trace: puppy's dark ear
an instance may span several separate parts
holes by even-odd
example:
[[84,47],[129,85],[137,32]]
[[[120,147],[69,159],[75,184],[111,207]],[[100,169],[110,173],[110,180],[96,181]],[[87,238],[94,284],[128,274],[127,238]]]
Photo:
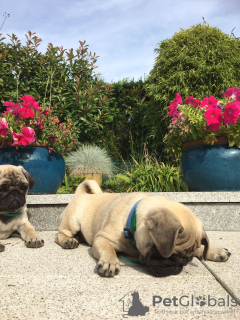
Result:
[[209,248],[209,240],[205,231],[203,227],[202,235],[201,244],[204,245],[203,258],[205,260],[206,260],[206,256]]
[[21,170],[23,174],[27,179],[29,183],[29,189],[32,189],[34,185],[36,182],[34,178],[21,166],[18,167],[21,169]]
[[160,254],[165,258],[171,257],[173,251],[176,239],[179,231],[184,229],[183,228],[179,220],[168,210],[163,209],[158,212],[152,215],[145,223],[150,232],[150,235]]

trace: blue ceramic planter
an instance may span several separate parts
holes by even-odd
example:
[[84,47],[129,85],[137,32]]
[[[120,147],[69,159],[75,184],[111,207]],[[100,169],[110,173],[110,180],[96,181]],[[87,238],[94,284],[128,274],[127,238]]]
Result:
[[181,168],[186,183],[191,191],[240,191],[240,149],[233,147],[229,148],[227,142],[222,144],[208,145],[204,145],[192,147],[184,151],[181,160]]
[[35,185],[32,189],[28,191],[28,194],[55,194],[60,187],[65,174],[65,163],[64,159],[61,154],[57,153],[49,153],[48,148],[44,147],[26,146],[27,147],[22,147],[17,150],[13,147],[0,148],[0,164],[10,164],[18,166],[19,165],[23,166],[32,176],[36,181]]

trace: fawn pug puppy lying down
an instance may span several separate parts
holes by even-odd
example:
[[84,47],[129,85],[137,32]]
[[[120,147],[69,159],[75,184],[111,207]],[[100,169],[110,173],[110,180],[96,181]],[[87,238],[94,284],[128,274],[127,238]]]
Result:
[[[92,180],[86,180],[78,186],[74,198],[65,209],[61,218],[61,223],[55,241],[65,249],[74,249],[80,244],[74,236],[80,232],[81,239],[91,245],[93,256],[98,260],[97,269],[100,275],[112,277],[120,272],[120,264],[116,252],[121,252],[129,256],[140,258],[140,262],[148,267],[155,276],[166,276],[179,273],[186,264],[195,256],[214,261],[227,261],[231,254],[225,249],[209,247],[209,241],[200,219],[196,217],[190,209],[184,205],[160,195],[150,195],[146,193],[131,193],[125,194],[103,193],[97,183]],[[132,220],[136,219],[136,224]]]
[[[6,165],[0,165],[0,239],[7,239],[13,232],[17,231],[25,242],[27,247],[32,248],[37,248],[43,246],[44,241],[36,235],[35,230],[28,220],[27,214],[26,197],[28,190],[34,186],[35,182],[33,178],[24,168],[20,166]],[[0,252],[5,250],[5,246],[4,245],[0,243]]]

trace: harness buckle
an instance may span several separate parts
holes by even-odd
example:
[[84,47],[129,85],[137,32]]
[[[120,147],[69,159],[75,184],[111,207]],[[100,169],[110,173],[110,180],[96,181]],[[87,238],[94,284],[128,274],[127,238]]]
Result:
[[124,234],[126,238],[131,239],[131,230],[128,228],[124,228]]

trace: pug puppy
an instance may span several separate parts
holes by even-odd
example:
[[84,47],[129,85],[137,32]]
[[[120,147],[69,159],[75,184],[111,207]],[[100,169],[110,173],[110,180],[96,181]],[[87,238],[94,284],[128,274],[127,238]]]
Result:
[[[78,186],[74,197],[62,214],[61,223],[55,240],[63,249],[73,249],[78,247],[80,241],[86,241],[92,248],[93,256],[98,260],[97,269],[100,275],[110,277],[117,275],[120,270],[120,263],[115,252],[121,252],[129,256],[139,258],[140,262],[148,267],[153,274],[161,277],[180,273],[183,267],[195,256],[214,261],[227,261],[231,254],[225,249],[210,247],[208,238],[201,222],[187,206],[159,195],[150,195],[146,193],[133,193],[123,194],[103,193],[97,183],[91,180],[86,180]],[[133,222],[129,225],[129,214],[135,208],[136,217],[136,232]],[[80,235],[80,240],[75,239],[76,234]],[[129,240],[129,232],[131,236],[134,238]]]
[[[44,241],[36,235],[35,230],[28,220],[27,214],[26,197],[28,190],[34,186],[35,182],[33,178],[22,166],[4,165],[0,165],[0,239],[7,239],[13,232],[17,231],[25,242],[26,246],[29,248],[34,248],[43,247]],[[0,252],[4,251],[5,247],[4,245],[0,243]]]

